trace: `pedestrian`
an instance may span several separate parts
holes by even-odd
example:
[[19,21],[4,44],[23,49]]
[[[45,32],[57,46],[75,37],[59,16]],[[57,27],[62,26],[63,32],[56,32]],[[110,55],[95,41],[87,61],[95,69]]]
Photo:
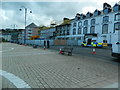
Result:
[[44,39],[44,47],[46,47],[46,41]]
[[48,40],[47,42],[47,48],[49,48],[50,47],[49,42]]

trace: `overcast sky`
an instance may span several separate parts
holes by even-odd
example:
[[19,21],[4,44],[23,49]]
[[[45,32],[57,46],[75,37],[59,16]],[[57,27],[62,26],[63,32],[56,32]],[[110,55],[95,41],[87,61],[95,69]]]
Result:
[[[44,2],[39,0],[39,1],[34,0],[30,0],[28,1],[24,0],[21,2],[17,1],[17,2],[6,0],[3,1],[5,2],[0,3],[0,19],[1,17],[0,24],[0,29],[3,28],[14,28],[14,25],[16,25],[15,29],[16,28],[24,28],[24,7],[23,9],[22,6],[26,7],[28,9],[27,16],[27,25],[33,22],[37,25],[49,25],[51,21],[56,20],[54,21],[58,21],[56,22],[62,21],[63,18],[66,17],[71,19],[75,17],[76,13],[82,13],[86,14],[89,10],[89,12],[94,12],[95,8],[96,9],[102,10],[103,6],[103,3],[106,2],[113,6],[113,5],[119,1],[120,0],[76,0],[72,1],[72,0],[68,2],[68,0],[55,0],[59,2],[55,2],[54,0],[48,2],[48,0]],[[22,7],[22,11],[19,11],[20,7],[21,9]],[[32,12],[33,13],[29,13],[30,9]]]

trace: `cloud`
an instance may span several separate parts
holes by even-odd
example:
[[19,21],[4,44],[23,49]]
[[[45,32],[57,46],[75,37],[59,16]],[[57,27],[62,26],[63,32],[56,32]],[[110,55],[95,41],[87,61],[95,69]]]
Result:
[[[101,11],[104,2],[111,3],[109,4],[113,5],[118,1],[116,0],[84,0],[74,0],[66,2],[66,0],[59,0],[59,2],[56,1],[52,2],[36,2],[33,0],[26,2],[2,2],[2,9],[0,6],[0,13],[3,13],[0,16],[3,20],[5,22],[1,22],[0,25],[0,26],[2,25],[5,27],[3,28],[10,27],[11,24],[15,24],[19,26],[18,28],[24,28],[24,16],[25,18],[24,12],[24,8],[20,7],[23,6],[25,6],[27,9],[28,10],[27,15],[27,25],[33,22],[38,25],[42,24],[47,25],[49,25],[51,21],[55,20],[58,21],[62,21],[63,17],[74,18],[76,13],[82,13],[86,14],[89,10],[89,12],[94,12],[95,9],[100,9]],[[31,9],[33,13],[31,15],[29,12]],[[22,11],[19,11],[20,8],[22,8]],[[23,0],[25,1],[27,0]]]
[[118,3],[118,0],[92,0],[90,1],[95,3],[99,6],[103,5],[102,4],[106,2],[107,3],[113,6],[115,3]]
[[13,18],[14,14],[14,12],[10,10],[8,11],[7,11],[0,9],[0,14],[1,12],[0,16],[1,20],[0,25],[1,27],[6,26],[8,25],[6,24],[10,23],[7,21],[12,21],[11,18]]
[[7,20],[9,18],[5,16],[5,11],[1,9],[0,10],[0,14],[1,12],[0,17],[2,20],[3,21]]
[[100,1],[96,0],[88,0],[90,1],[86,0],[2,0],[2,2],[82,2],[80,3],[85,2],[85,3],[92,2],[98,2],[102,3],[107,2],[109,3],[116,2],[118,3],[118,0],[98,0]]
[[86,6],[88,7],[83,7],[82,9],[82,13],[85,14],[88,12],[88,11],[93,13],[96,9],[96,7],[90,6]]

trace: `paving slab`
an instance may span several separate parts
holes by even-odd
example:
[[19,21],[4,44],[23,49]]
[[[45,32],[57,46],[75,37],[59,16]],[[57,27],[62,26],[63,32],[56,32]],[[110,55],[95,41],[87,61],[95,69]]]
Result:
[[[62,55],[58,53],[59,52],[54,50],[48,49],[44,50],[43,48],[37,48],[35,49],[29,46],[26,46],[8,43],[3,43],[3,49],[1,49],[5,52],[2,52],[2,70],[7,71],[5,72],[11,73],[18,77],[24,81],[32,88],[49,88],[47,89],[54,88],[102,88],[106,86],[113,88],[112,87],[114,86],[111,86],[112,83],[117,83],[118,77],[118,64],[117,64],[106,62],[101,58],[96,59],[94,56],[92,57],[88,55],[88,56],[73,53],[73,55],[72,56]],[[11,87],[16,88],[13,86],[9,84],[12,84],[7,82],[9,82],[8,80],[4,80],[4,88],[9,88]],[[115,84],[114,87],[117,87],[117,84]],[[10,49],[13,48],[15,49]]]

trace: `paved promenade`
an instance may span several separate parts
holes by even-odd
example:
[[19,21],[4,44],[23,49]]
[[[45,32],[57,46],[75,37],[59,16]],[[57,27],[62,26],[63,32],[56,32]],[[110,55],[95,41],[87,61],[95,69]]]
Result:
[[[28,88],[26,87],[33,88],[105,88],[118,88],[118,64],[114,64],[105,62],[102,60],[101,59],[103,58],[96,58],[83,55],[77,54],[73,54],[72,56],[62,55],[58,53],[59,52],[51,49],[42,50],[44,49],[42,48],[37,48],[35,49],[29,46],[26,46],[8,43],[3,43],[2,46],[3,46],[2,51],[2,72],[4,72],[4,74],[2,76],[3,80],[2,81],[2,87],[5,88],[20,88],[20,85],[22,85],[21,88]],[[14,76],[13,77],[11,81],[11,77],[8,76],[10,75]],[[23,84],[22,82],[24,82],[24,86]],[[17,84],[14,83],[17,82]],[[15,80],[13,79],[16,78]]]

